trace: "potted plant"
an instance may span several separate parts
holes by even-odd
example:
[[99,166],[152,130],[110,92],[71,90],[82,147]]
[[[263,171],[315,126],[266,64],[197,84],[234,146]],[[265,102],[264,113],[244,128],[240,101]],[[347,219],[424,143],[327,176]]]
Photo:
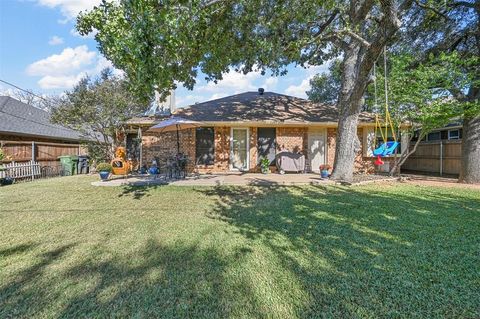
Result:
[[270,167],[269,169],[270,164],[270,160],[267,158],[265,157],[260,160],[261,173],[262,172],[264,174],[268,174],[270,171]]
[[99,163],[96,167],[97,172],[99,172],[100,177],[102,181],[103,181],[107,180],[109,176],[112,171],[112,165],[108,163],[102,162],[104,163]]
[[324,178],[328,178],[329,176],[329,171],[331,168],[331,166],[327,164],[320,165],[320,169],[321,177]]

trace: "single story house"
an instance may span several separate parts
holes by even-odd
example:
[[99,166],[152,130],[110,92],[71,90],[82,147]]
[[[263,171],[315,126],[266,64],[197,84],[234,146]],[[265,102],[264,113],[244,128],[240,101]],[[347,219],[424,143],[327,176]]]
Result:
[[[318,172],[321,164],[333,165],[335,153],[338,113],[335,106],[315,103],[305,99],[259,90],[259,92],[246,92],[173,110],[172,115],[202,123],[200,127],[179,131],[180,151],[189,158],[188,168],[191,172],[195,169],[202,173],[236,171],[255,172],[259,171],[261,158],[266,157],[270,159],[273,168],[275,164],[275,156],[280,150],[305,154],[308,171]],[[126,138],[127,150],[132,150],[128,156],[138,159],[141,165],[150,165],[154,159],[161,162],[175,155],[177,148],[175,132],[161,133],[148,132],[150,127],[160,122],[166,116],[144,116],[133,118],[128,121]],[[375,141],[375,116],[370,113],[362,113],[359,118],[358,137],[363,144],[355,159],[355,168],[356,172],[373,172],[375,169],[372,151]]]
[[83,154],[84,151],[80,144],[82,138],[80,133],[74,130],[50,122],[50,113],[27,104],[8,96],[0,96],[0,145],[8,158],[12,161],[19,162],[35,160],[43,165],[51,165],[58,162],[57,157],[61,155],[74,155]]

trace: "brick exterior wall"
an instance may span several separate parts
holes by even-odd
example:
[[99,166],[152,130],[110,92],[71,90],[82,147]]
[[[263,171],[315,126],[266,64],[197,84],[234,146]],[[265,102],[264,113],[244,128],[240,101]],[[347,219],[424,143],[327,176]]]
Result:
[[[142,134],[142,161],[143,165],[150,166],[153,160],[157,157],[160,162],[159,165],[162,167],[166,165],[167,159],[176,155],[177,151],[177,141],[176,132],[157,133],[144,131]],[[186,155],[190,160],[187,169],[189,172],[193,171],[194,167],[193,161],[195,158],[195,129],[179,130],[180,152]]]
[[308,158],[308,127],[298,127],[294,128],[290,127],[281,127],[276,129],[276,136],[277,152],[279,151],[286,150],[292,152],[298,152],[303,153]]
[[327,131],[327,141],[326,150],[327,154],[326,159],[326,163],[332,167],[333,168],[334,161],[335,157],[336,137],[336,128],[328,128]]
[[[160,133],[152,133],[144,131],[142,138],[142,163],[149,166],[155,157],[159,157],[160,165],[165,165],[167,158],[174,156],[177,150],[176,136],[176,132]],[[214,127],[215,159],[213,165],[203,166],[196,167],[199,173],[207,173],[226,172],[229,170],[230,158],[230,139],[231,127]],[[293,152],[301,152],[308,158],[308,127],[277,127],[276,132],[276,137],[277,151],[285,150]],[[195,129],[183,130],[179,132],[180,144],[180,152],[186,154],[190,160],[187,168],[190,173],[194,171],[195,159]],[[354,166],[355,173],[373,173],[376,169],[373,158],[363,156],[363,129],[359,128],[357,133],[362,145],[361,150],[356,154]],[[251,127],[249,130],[249,137],[250,149],[249,154],[250,168],[250,172],[259,172],[259,166],[257,163],[258,156],[257,145],[257,127]],[[335,158],[336,136],[336,128],[327,128],[327,134],[326,157],[327,163],[333,167]]]
[[213,165],[201,165],[196,168],[199,173],[206,173],[225,172],[229,170],[230,156],[230,127],[214,127],[214,149],[215,156]]

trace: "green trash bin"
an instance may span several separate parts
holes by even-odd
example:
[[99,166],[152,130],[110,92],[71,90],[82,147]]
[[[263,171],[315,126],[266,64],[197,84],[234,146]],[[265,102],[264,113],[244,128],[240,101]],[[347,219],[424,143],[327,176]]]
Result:
[[72,171],[73,169],[73,175],[79,174],[78,173],[78,164],[79,160],[78,156],[72,155],[70,156],[72,163],[73,167]]
[[64,171],[65,175],[73,175],[77,173],[78,156],[66,155],[62,156],[59,156],[60,162]]

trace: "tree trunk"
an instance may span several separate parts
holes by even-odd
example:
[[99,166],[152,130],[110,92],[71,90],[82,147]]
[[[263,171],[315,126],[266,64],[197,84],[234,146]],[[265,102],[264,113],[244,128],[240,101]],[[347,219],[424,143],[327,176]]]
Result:
[[465,118],[463,122],[462,152],[461,169],[459,181],[463,183],[480,183],[480,116],[476,116],[469,118]]
[[357,130],[358,114],[343,114],[340,118],[337,132],[334,167],[332,175],[332,178],[336,180],[348,181],[352,180],[354,167],[355,156],[360,144],[357,134]]
[[364,72],[359,72],[360,66],[365,63],[361,56],[361,47],[357,44],[351,44],[345,51],[345,55],[342,64],[342,85],[338,100],[339,118],[336,140],[335,157],[332,179],[346,181],[351,181],[353,177],[354,164],[356,153],[360,148],[360,143],[357,133],[358,118],[363,102],[363,93],[367,84],[368,79]]
[[411,155],[415,153],[419,145],[423,138],[426,134],[426,132],[422,132],[419,136],[412,149],[410,151],[410,147],[411,141],[413,136],[411,135],[408,140],[407,145],[405,148],[406,150],[405,152],[401,154],[400,158],[397,157],[395,160],[394,165],[390,170],[389,174],[393,177],[395,173],[398,173],[398,177],[400,174],[401,167]]

